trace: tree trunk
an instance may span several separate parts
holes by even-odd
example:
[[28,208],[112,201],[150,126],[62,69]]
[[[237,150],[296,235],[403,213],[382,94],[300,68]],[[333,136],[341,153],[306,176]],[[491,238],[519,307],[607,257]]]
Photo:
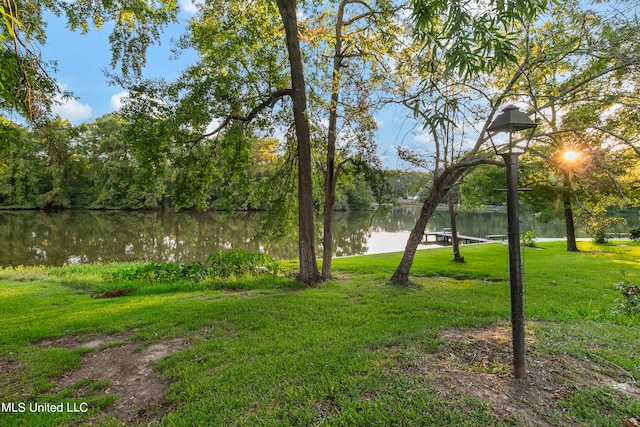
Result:
[[409,274],[417,248],[423,239],[427,223],[436,209],[439,203],[446,194],[449,188],[444,188],[436,183],[430,192],[422,207],[420,215],[414,227],[411,232],[404,251],[403,256],[399,265],[392,276],[391,281],[396,284],[404,285],[409,283]]
[[334,50],[331,90],[331,99],[329,107],[329,121],[327,141],[326,171],[325,180],[325,197],[323,239],[323,248],[322,279],[327,280],[331,279],[331,272],[333,239],[332,224],[333,212],[335,204],[336,174],[335,158],[337,134],[337,125],[340,77],[340,70],[342,66],[342,31],[345,2],[341,2],[338,11],[336,26],[335,51]]
[[329,155],[327,155],[327,171],[325,179],[325,198],[323,232],[323,248],[322,271],[321,276],[322,280],[327,280],[331,279],[333,249],[333,229],[332,224],[335,201],[335,180],[334,159],[329,163]]
[[453,261],[459,263],[464,263],[465,261],[463,256],[461,256],[459,245],[459,241],[458,236],[456,219],[457,213],[455,209],[453,198],[453,194],[450,189],[448,192],[448,208],[450,216],[450,225],[452,237],[452,246],[454,257]]
[[314,234],[314,221],[311,168],[311,144],[309,124],[307,114],[306,86],[304,76],[302,56],[299,43],[296,10],[296,0],[277,0],[277,5],[283,22],[286,35],[286,43],[290,62],[293,110],[297,143],[298,167],[298,208],[299,230],[299,253],[300,271],[298,279],[304,283],[311,285],[318,283],[320,279],[315,253]]
[[330,162],[328,153],[327,158],[327,171],[325,179],[325,202],[324,211],[323,234],[323,248],[322,271],[321,277],[323,280],[327,280],[331,279],[333,249],[333,228],[332,226],[333,214],[335,203],[335,180],[334,159]]
[[571,179],[569,173],[565,172],[564,175],[564,190],[562,195],[564,211],[567,243],[567,251],[572,252],[578,252],[579,250],[577,247],[573,212],[571,202]]

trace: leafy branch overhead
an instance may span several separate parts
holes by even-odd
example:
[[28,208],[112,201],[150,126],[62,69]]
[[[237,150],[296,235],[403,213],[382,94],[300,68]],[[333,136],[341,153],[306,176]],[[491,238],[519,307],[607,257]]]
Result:
[[[521,34],[521,26],[526,25],[548,7],[548,0],[527,1],[523,0],[514,1],[494,0],[480,6],[472,2],[457,0],[412,0],[413,14],[416,24],[416,34],[426,45],[426,55],[433,59],[441,58],[447,71],[456,70],[461,77],[470,78],[479,71],[489,72],[516,62],[516,42]],[[428,63],[432,71],[436,71],[438,64],[438,60]]]

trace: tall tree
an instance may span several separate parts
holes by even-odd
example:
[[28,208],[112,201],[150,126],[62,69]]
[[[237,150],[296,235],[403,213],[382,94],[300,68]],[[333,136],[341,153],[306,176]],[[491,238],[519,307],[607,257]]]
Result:
[[[546,6],[546,1],[502,2],[491,2],[480,12],[467,2],[449,1],[428,2],[423,0],[413,0],[414,14],[418,34],[424,42],[423,55],[418,55],[423,66],[415,68],[425,73],[416,80],[420,83],[409,88],[405,103],[409,104],[430,129],[436,129],[450,121],[446,112],[451,106],[468,105],[454,100],[442,103],[446,110],[432,109],[430,104],[433,97],[440,98],[441,94],[457,92],[448,90],[443,92],[437,82],[444,81],[446,86],[452,79],[441,79],[454,73],[460,76],[455,84],[467,90],[473,86],[466,83],[477,76],[517,62],[515,45],[518,35],[517,29],[534,19]],[[488,137],[486,129],[497,110],[510,92],[511,88],[521,75],[523,71],[519,67],[511,80],[501,92],[489,98],[490,104],[485,121],[474,144],[459,157],[455,163],[440,168],[441,150],[436,146],[433,181],[417,222],[411,232],[401,261],[391,278],[393,282],[403,284],[409,282],[409,274],[418,245],[422,241],[427,222],[440,202],[455,183],[474,166],[491,161],[483,150],[484,144]],[[404,158],[426,165],[425,161],[404,150]],[[422,94],[432,94],[425,102]]]
[[249,6],[245,2],[224,0],[201,3],[199,15],[191,21],[189,32],[181,41],[180,47],[192,46],[201,54],[199,62],[188,68],[178,80],[170,84],[161,81],[151,82],[142,81],[132,85],[132,104],[155,104],[151,111],[161,111],[162,120],[172,129],[173,143],[184,148],[182,158],[192,160],[188,178],[200,187],[194,196],[203,195],[212,178],[212,164],[206,160],[224,154],[219,150],[229,140],[229,136],[238,126],[247,128],[259,138],[266,136],[282,127],[288,128],[292,121],[287,119],[287,112],[293,115],[293,138],[287,139],[295,149],[295,165],[297,169],[298,229],[300,267],[299,280],[309,284],[317,283],[320,279],[315,253],[313,197],[311,171],[311,140],[302,52],[300,46],[296,3],[288,1],[279,2],[261,1]]
[[298,160],[298,195],[299,245],[300,267],[299,280],[308,284],[314,284],[321,280],[315,256],[314,231],[313,194],[311,166],[311,138],[309,120],[307,113],[307,101],[303,62],[298,33],[297,5],[295,0],[276,0],[285,30],[286,42],[290,65],[293,112],[296,132]]
[[[353,162],[370,171],[380,167],[375,151],[377,147],[373,140],[373,133],[376,128],[373,113],[381,104],[372,101],[372,93],[380,90],[385,77],[386,63],[399,59],[392,54],[404,35],[409,38],[401,14],[403,8],[385,0],[372,1],[352,0],[343,0],[338,3],[335,15],[327,12],[320,14],[311,30],[310,44],[317,47],[319,51],[313,64],[313,70],[324,69],[324,57],[332,57],[332,62],[327,73],[321,76],[326,82],[315,82],[316,99],[322,97],[318,94],[320,87],[328,87],[328,103],[320,102],[318,108],[325,107],[327,112],[318,111],[320,117],[327,117],[324,172],[323,247],[322,276],[324,280],[330,279],[333,251],[333,213],[335,206],[338,177],[347,162]],[[325,38],[331,53],[319,48],[322,43],[315,40]]]
[[[532,42],[532,34],[537,34],[534,25],[545,25],[551,17],[547,16],[539,20],[532,19],[545,7],[544,3],[513,3],[510,7],[524,7],[523,13],[501,22],[511,29],[518,28],[522,30],[519,35],[506,31],[507,36],[493,46],[501,66],[492,69],[492,75],[485,79],[484,84],[472,84],[468,79],[465,88],[486,87],[480,92],[488,105],[483,116],[487,117],[474,145],[463,155],[451,175],[447,168],[437,173],[430,195],[424,205],[422,214],[410,237],[402,260],[393,277],[394,281],[402,283],[407,281],[413,257],[434,203],[442,199],[439,189],[449,187],[466,172],[461,166],[471,166],[481,160],[478,156],[488,138],[486,130],[498,107],[508,101],[522,101],[523,89],[535,88],[531,78],[546,65],[575,54],[582,55],[583,40],[575,33],[561,41],[543,46]],[[585,57],[574,58],[576,69],[584,71],[568,78],[564,74],[556,93],[532,103],[531,114],[539,114],[552,105],[564,105],[590,91],[585,89],[605,75],[617,76],[624,81],[624,70],[637,64],[637,53],[611,45],[612,55],[607,55],[613,62],[585,62]],[[445,64],[447,69],[456,70],[464,76],[469,77],[486,65],[482,59],[473,55],[465,55],[466,43],[480,38],[463,38],[462,44],[458,45],[455,37],[448,41],[445,37],[439,44],[436,40],[432,52],[437,53],[446,46],[451,46],[455,53],[458,46],[463,47],[455,54],[445,53],[441,62],[429,61],[431,71],[437,69],[436,64]],[[437,110],[429,119],[425,118],[425,123],[437,122]],[[443,184],[438,173],[453,179]],[[624,34],[631,36],[633,45],[635,39],[624,30],[624,26],[615,26]],[[537,132],[541,135],[553,135],[544,128]],[[428,33],[426,38],[433,41],[434,34]],[[435,15],[428,23],[438,22]],[[564,6],[559,4],[556,10],[561,11]],[[502,53],[496,53],[502,49],[508,49]],[[541,77],[548,74],[540,71]],[[511,59],[516,59],[517,63],[511,63]],[[415,110],[421,111],[416,103]],[[597,32],[596,37],[605,33]],[[423,22],[418,15],[418,23]],[[554,34],[552,30],[544,34]],[[617,55],[625,51],[627,55]],[[628,144],[631,140],[623,138]],[[461,19],[463,24],[468,21]]]
[[[317,4],[305,9],[305,19],[300,24],[295,2],[262,2],[248,9],[243,2],[220,0],[202,5],[200,15],[192,21],[189,35],[182,40],[183,46],[193,46],[203,55],[198,64],[190,68],[179,81],[169,86],[165,94],[168,104],[174,104],[174,121],[202,135],[185,143],[192,145],[207,141],[217,144],[233,123],[240,123],[263,136],[268,136],[280,129],[292,127],[295,137],[288,140],[295,148],[294,160],[297,173],[298,210],[301,271],[301,280],[312,283],[317,281],[313,224],[312,131],[323,128],[323,119],[327,118],[329,124],[322,138],[315,138],[327,159],[325,165],[318,163],[325,174],[325,227],[323,277],[330,278],[332,246],[331,223],[338,172],[348,162],[355,164],[354,170],[362,170],[364,175],[376,178],[370,167],[375,162],[373,136],[375,123],[367,107],[370,82],[379,82],[369,70],[355,64],[374,60],[381,44],[371,42],[377,38],[381,40],[393,31],[378,31],[380,22],[392,22],[393,15],[388,3],[383,1],[369,3],[345,1],[338,5],[339,12],[331,12],[326,4]],[[314,71],[310,82],[305,74],[305,66]],[[334,59],[329,67],[324,52]],[[370,78],[365,82],[361,76],[364,69]],[[145,90],[147,99],[156,97]],[[353,7],[353,11],[346,12],[347,5]],[[285,147],[286,154],[293,151]]]
[[[593,9],[581,2],[567,1],[550,9],[548,20],[532,29],[521,43],[535,53],[530,61],[536,67],[529,67],[524,78],[513,89],[521,94],[527,94],[530,110],[536,114],[541,124],[532,152],[541,156],[560,178],[553,187],[561,203],[565,224],[568,251],[577,251],[574,211],[577,200],[574,185],[575,181],[593,174],[585,172],[593,168],[607,170],[606,162],[598,161],[596,153],[621,147],[630,147],[640,154],[639,146],[633,142],[638,136],[637,128],[625,125],[630,117],[637,117],[639,102],[635,89],[631,89],[631,82],[638,81],[637,69],[640,59],[637,49],[640,28],[635,9],[615,8],[604,5]],[[615,183],[615,175],[610,169],[607,175]],[[575,158],[567,158],[566,153],[575,152]]]

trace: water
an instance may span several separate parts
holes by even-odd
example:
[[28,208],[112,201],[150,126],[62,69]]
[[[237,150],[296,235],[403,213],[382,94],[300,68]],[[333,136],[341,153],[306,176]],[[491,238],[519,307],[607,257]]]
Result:
[[[48,212],[40,211],[0,211],[0,265],[43,265],[60,266],[66,264],[123,261],[170,261],[186,263],[205,260],[210,253],[235,248],[251,252],[262,251],[277,259],[297,259],[297,242],[294,238],[288,242],[270,246],[257,236],[261,213],[233,213],[203,212],[75,211]],[[373,217],[371,212],[335,213],[335,256],[402,251],[419,213],[419,208],[396,208],[385,214]],[[459,234],[478,236],[489,234],[506,234],[506,212],[461,213],[458,217]],[[564,226],[561,220],[539,225],[530,215],[522,214],[521,219],[521,230],[534,229],[539,237],[564,237]],[[429,230],[440,230],[450,225],[447,211],[437,211],[427,226]],[[321,229],[318,225],[317,230],[319,242]]]

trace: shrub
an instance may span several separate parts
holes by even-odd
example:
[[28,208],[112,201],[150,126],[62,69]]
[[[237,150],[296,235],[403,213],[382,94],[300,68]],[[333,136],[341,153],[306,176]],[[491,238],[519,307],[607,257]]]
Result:
[[622,297],[615,300],[618,305],[618,311],[627,315],[640,315],[640,287],[631,283],[628,280],[624,279],[616,284],[615,285],[616,290],[621,291]]
[[266,255],[261,253],[249,253],[235,249],[229,252],[220,251],[208,257],[206,263],[208,266],[209,276],[214,277],[225,278],[233,276],[237,277],[248,274],[250,275],[262,272],[267,272],[276,275],[279,271],[278,262]]
[[221,251],[209,256],[204,264],[196,261],[191,264],[184,264],[172,262],[154,262],[132,267],[108,274],[106,279],[124,281],[142,281],[152,283],[188,282],[199,283],[206,279],[224,279],[232,277],[240,277],[248,275],[255,275],[266,272],[275,275],[280,271],[279,264],[275,260],[264,254],[258,253],[248,253],[235,249],[228,252]]
[[527,230],[525,233],[520,236],[521,241],[523,246],[528,247],[536,247],[536,232],[533,230]]
[[637,228],[631,228],[629,231],[629,236],[632,240],[637,241],[639,241],[640,239],[640,227],[635,227]]
[[581,212],[578,216],[578,220],[582,225],[586,233],[597,243],[606,243],[608,239],[607,233],[614,225],[627,223],[624,218],[616,217],[608,217],[606,209],[600,207],[596,207],[590,212]]

